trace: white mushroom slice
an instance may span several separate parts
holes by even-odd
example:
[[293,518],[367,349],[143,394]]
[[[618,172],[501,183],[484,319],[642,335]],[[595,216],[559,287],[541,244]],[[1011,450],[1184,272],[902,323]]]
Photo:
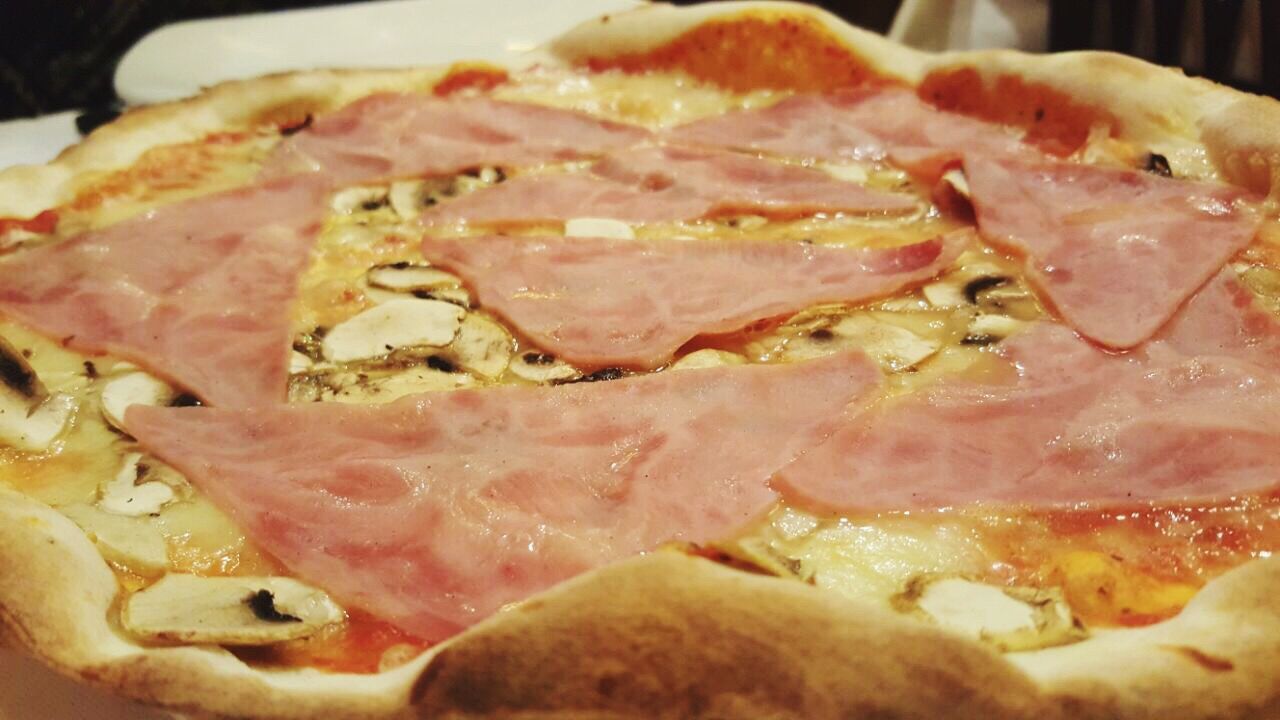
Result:
[[734,218],[729,221],[730,226],[740,229],[747,230],[753,230],[761,228],[768,224],[768,220],[765,217],[757,215],[747,215]]
[[985,314],[979,314],[973,318],[969,325],[963,343],[973,345],[987,345],[1004,339],[1020,331],[1027,323],[1003,315]]
[[406,396],[420,393],[452,390],[473,385],[474,379],[464,373],[446,372],[426,367],[416,367],[402,372],[374,377],[365,374],[345,373],[329,378],[330,389],[321,392],[320,399],[349,404],[370,404],[387,403]]
[[306,355],[296,350],[292,350],[290,356],[290,374],[296,374],[305,372],[314,366],[314,361]]
[[964,292],[964,285],[951,278],[945,278],[926,285],[922,287],[922,292],[925,298],[931,306],[939,308],[958,307],[969,304]]
[[0,388],[0,445],[6,445],[22,451],[37,452],[48,450],[69,424],[77,405],[76,399],[68,394],[56,393],[45,398],[32,409],[29,400],[6,386]]
[[923,575],[911,578],[904,591],[892,599],[893,606],[903,612],[910,612],[928,619],[950,630],[991,644],[1004,651],[1030,650],[1073,642],[1088,636],[1082,624],[1077,620],[1059,591],[1034,588],[1002,588],[957,577]]
[[564,233],[566,237],[588,237],[630,240],[635,238],[634,230],[628,223],[614,219],[602,218],[574,218],[566,221],[564,225]]
[[175,392],[168,384],[144,372],[132,371],[109,380],[103,387],[101,393],[101,409],[106,420],[114,427],[123,431],[123,421],[127,409],[130,405],[137,404],[156,406],[166,405],[174,398]]
[[431,298],[449,302],[464,308],[471,308],[471,299],[469,293],[463,288],[458,287],[454,288],[436,288],[427,292]]
[[856,183],[866,183],[869,178],[868,168],[864,165],[860,164],[824,164],[821,167],[827,174],[836,179]]
[[747,361],[743,356],[727,351],[710,348],[705,348],[688,354],[672,363],[669,369],[675,370],[682,369],[699,369],[743,364]]
[[121,621],[124,628],[138,637],[151,641],[232,645],[263,645],[306,637],[327,625],[344,621],[344,612],[323,592],[292,579],[276,577],[202,577],[185,574],[169,574],[153,585],[129,597],[122,608]]
[[334,194],[331,200],[331,208],[336,212],[347,214],[362,211],[370,211],[375,210],[387,204],[388,200],[388,189],[384,187],[370,186],[357,186],[341,190]]
[[393,182],[390,187],[388,197],[391,207],[401,219],[410,220],[418,217],[425,202],[425,183],[419,180]]
[[167,546],[160,530],[148,521],[109,513],[87,504],[63,506],[60,511],[78,525],[97,546],[104,559],[143,577],[156,577],[164,574],[168,566]]
[[173,488],[165,482],[148,479],[148,466],[141,462],[143,456],[139,453],[130,453],[125,457],[123,465],[114,478],[103,486],[98,504],[101,509],[109,513],[125,516],[136,517],[158,514],[161,508],[175,499],[176,495]]
[[450,347],[453,357],[461,367],[490,379],[499,377],[508,367],[514,350],[514,340],[501,325],[485,317],[475,314],[468,314],[461,323],[458,333]]
[[971,192],[964,174],[960,169],[954,168],[943,173],[939,181],[947,185],[958,195],[966,199],[971,199]]
[[937,352],[941,345],[938,341],[922,337],[906,329],[862,314],[844,316],[832,324],[819,326],[790,338],[783,349],[782,358],[789,360],[806,360],[824,356],[852,346],[860,348],[887,369],[897,372],[913,366]]
[[322,341],[323,354],[326,359],[337,362],[347,362],[383,356],[397,349],[421,346],[443,346],[449,344],[457,333],[465,310],[452,303],[429,299],[405,298],[385,302],[358,314],[331,329]]
[[368,284],[373,287],[402,292],[411,292],[417,290],[428,290],[457,287],[461,285],[461,280],[454,275],[429,266],[402,262],[372,267],[365,276]]
[[582,374],[576,369],[552,355],[535,351],[527,351],[520,354],[509,365],[511,372],[520,378],[534,382],[543,383],[558,380],[566,380],[578,377]]

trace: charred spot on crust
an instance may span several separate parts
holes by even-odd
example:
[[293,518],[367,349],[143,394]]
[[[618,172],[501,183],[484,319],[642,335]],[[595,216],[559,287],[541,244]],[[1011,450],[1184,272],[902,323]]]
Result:
[[203,405],[200,399],[193,394],[187,392],[183,392],[174,397],[169,404],[172,407],[198,407]]
[[977,346],[987,346],[1000,341],[1001,337],[987,333],[979,333],[977,334],[969,334],[960,340],[962,345]]
[[289,622],[301,622],[301,618],[287,613],[282,613],[275,607],[274,595],[270,590],[262,589],[246,597],[245,602],[258,619],[268,622],[282,623]]
[[613,367],[602,369],[586,375],[576,378],[553,380],[552,383],[558,385],[564,384],[585,383],[604,381],[610,381],[623,378],[626,374],[621,368]]
[[1186,645],[1165,645],[1164,648],[1181,654],[1207,671],[1214,672],[1228,672],[1234,670],[1234,663],[1228,659],[1214,656],[1194,647]]
[[524,362],[531,365],[552,365],[556,360],[554,356],[546,353],[536,352],[526,352],[521,357]]
[[1164,177],[1171,178],[1174,176],[1168,160],[1165,156],[1155,153],[1149,153],[1146,157],[1144,162],[1143,169],[1147,172]]
[[282,136],[290,136],[308,128],[314,123],[314,117],[311,113],[307,113],[301,121],[288,125],[281,126],[279,131]]
[[439,355],[431,355],[426,360],[426,365],[432,369],[447,373],[455,373],[459,370],[454,363],[447,359]]
[[995,287],[1001,286],[1009,282],[1009,278],[1001,276],[982,276],[972,280],[965,285],[962,292],[966,299],[971,304],[977,304],[978,296],[982,291]]

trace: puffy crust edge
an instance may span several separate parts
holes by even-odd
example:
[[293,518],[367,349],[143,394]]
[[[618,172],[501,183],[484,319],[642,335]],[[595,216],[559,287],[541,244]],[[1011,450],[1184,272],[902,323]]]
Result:
[[947,70],[970,69],[977,72],[989,90],[1002,77],[1013,77],[1061,92],[1073,102],[1099,109],[1118,121],[1111,129],[1113,136],[1167,155],[1178,174],[1206,178],[1218,178],[1278,200],[1280,194],[1280,102],[1187,76],[1179,69],[1161,67],[1127,56],[1104,52],[1078,52],[1037,55],[1005,50],[932,53],[915,50],[853,26],[819,8],[792,2],[718,2],[686,8],[657,4],[583,23],[551,44],[550,52],[571,64],[644,53],[663,47],[700,24],[750,14],[774,14],[811,19],[882,73],[915,86]]
[[[366,676],[254,670],[216,647],[141,647],[115,631],[109,621],[118,590],[117,580],[81,531],[51,508],[9,491],[0,491],[0,625],[6,638],[64,673],[149,703],[202,715],[270,717],[682,717],[686,716],[861,717],[883,714],[908,717],[1274,717],[1280,705],[1280,559],[1255,560],[1210,583],[1177,618],[1149,628],[1110,632],[1073,646],[1000,657],[973,642],[799,584],[746,574],[672,552],[655,553],[579,577],[502,614],[394,671]],[[760,9],[812,16],[886,72],[914,84],[936,69],[969,66],[988,78],[1010,73],[1050,85],[1121,118],[1121,136],[1159,147],[1184,148],[1183,173],[1216,175],[1265,193],[1278,193],[1277,103],[1183,77],[1180,73],[1100,52],[1037,57],[1007,52],[925,54],[893,44],[809,7],[788,3],[726,3],[677,10],[657,5],[583,25],[553,44],[552,52],[566,60],[651,49],[712,18]],[[44,166],[24,166],[0,172],[0,215],[29,215],[70,199],[80,176],[127,167],[147,149],[257,124],[277,109],[301,106],[319,112],[377,90],[425,88],[443,76],[444,68],[401,71],[296,73],[222,84],[195,98],[133,111]]]

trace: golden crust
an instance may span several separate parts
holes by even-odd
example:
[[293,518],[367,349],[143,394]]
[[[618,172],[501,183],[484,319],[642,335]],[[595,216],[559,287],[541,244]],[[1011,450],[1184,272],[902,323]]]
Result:
[[[725,717],[1244,718],[1280,716],[1280,561],[1256,560],[1210,583],[1177,618],[1147,628],[1106,632],[1072,646],[999,656],[984,647],[875,607],[852,603],[799,583],[751,575],[666,551],[584,575],[493,618],[394,671],[367,676],[255,670],[217,647],[142,647],[113,628],[118,581],[82,532],[50,507],[0,489],[0,627],[5,637],[61,672],[147,702],[198,714],[249,717]],[[879,72],[913,85],[956,68],[969,69],[989,85],[1008,75],[1049,87],[1113,120],[1112,135],[1165,153],[1181,174],[1224,179],[1275,197],[1280,190],[1280,105],[1126,58],[1098,52],[1036,57],[1008,52],[930,54],[914,51],[844,24],[820,10],[788,3],[728,3],[683,9],[653,6],[578,27],[549,48],[562,63],[649,51],[710,20],[747,14],[803,17],[820,24]],[[128,167],[148,148],[253,126],[281,108],[330,109],[374,90],[425,88],[444,75],[444,68],[403,71],[298,73],[220,85],[195,98],[131,112],[47,165],[0,171],[0,216],[28,216],[71,199],[86,175]]]

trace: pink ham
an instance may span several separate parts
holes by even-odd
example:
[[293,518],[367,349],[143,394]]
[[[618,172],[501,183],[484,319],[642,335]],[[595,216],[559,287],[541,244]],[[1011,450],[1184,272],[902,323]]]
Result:
[[763,109],[724,114],[677,127],[664,136],[670,142],[697,146],[756,151],[773,155],[838,163],[843,162],[889,159],[931,180],[940,174],[943,165],[965,151],[997,156],[1030,154],[1036,152],[1003,127],[931,107],[907,89],[859,89],[824,95],[798,95]]
[[324,208],[323,190],[315,183],[291,180],[184,201],[66,241],[22,251],[0,263],[0,312],[81,351],[112,353],[131,360],[199,396],[205,402],[230,408],[283,401],[286,386],[291,312],[298,278],[306,266]]
[[1223,275],[1186,308],[1163,339],[1150,343],[1143,352],[1120,357],[1098,350],[1061,326],[1045,323],[1006,342],[998,352],[1008,366],[1006,382],[954,379],[862,412],[825,442],[780,473],[774,484],[790,501],[823,510],[928,508],[979,503],[1022,503],[1039,506],[1078,503],[1100,504],[1221,497],[1274,487],[1280,456],[1280,377],[1274,355],[1280,324],[1247,302],[1235,281]]
[[524,176],[450,202],[424,215],[424,222],[435,224],[464,220],[472,224],[557,222],[579,217],[603,217],[635,222],[677,221],[737,213],[753,213],[776,217],[799,217],[823,212],[874,213],[905,213],[917,208],[917,201],[909,196],[869,189],[854,183],[841,181],[819,171],[731,153],[688,149],[651,147],[610,154],[586,173]]
[[676,540],[700,542],[723,537],[769,508],[777,498],[767,485],[768,475],[825,435],[844,407],[878,388],[879,372],[861,353],[847,353],[803,364],[670,371],[646,377],[558,387],[511,387],[418,395],[382,406],[305,405],[243,410],[132,407],[127,425],[148,450],[178,467],[259,543],[300,577],[427,640],[440,640],[502,608],[585,570]]
[[642,128],[597,119],[583,113],[530,104],[500,101],[487,98],[440,98],[418,94],[374,94],[318,120],[315,124],[282,141],[264,165],[263,177],[276,177],[299,172],[318,171],[334,183],[345,184],[401,177],[447,174],[483,165],[516,166],[575,160],[641,142],[650,135]]
[[960,231],[945,237],[889,249],[852,249],[773,241],[651,241],[548,237],[427,238],[422,246],[425,258],[462,276],[483,306],[499,314],[542,349],[579,365],[654,368],[668,362],[679,347],[697,335],[732,332],[760,319],[789,314],[818,303],[866,301],[931,277],[950,264],[971,238],[970,231]]
[[1030,277],[1068,323],[1086,337],[1113,348],[1131,348],[1151,337],[1192,293],[1218,271],[1229,257],[1247,245],[1255,233],[1261,217],[1241,206],[1245,193],[1226,186],[1170,179],[1146,173],[1061,162],[1033,164],[968,155],[964,165],[981,233],[989,241],[1028,257]]

